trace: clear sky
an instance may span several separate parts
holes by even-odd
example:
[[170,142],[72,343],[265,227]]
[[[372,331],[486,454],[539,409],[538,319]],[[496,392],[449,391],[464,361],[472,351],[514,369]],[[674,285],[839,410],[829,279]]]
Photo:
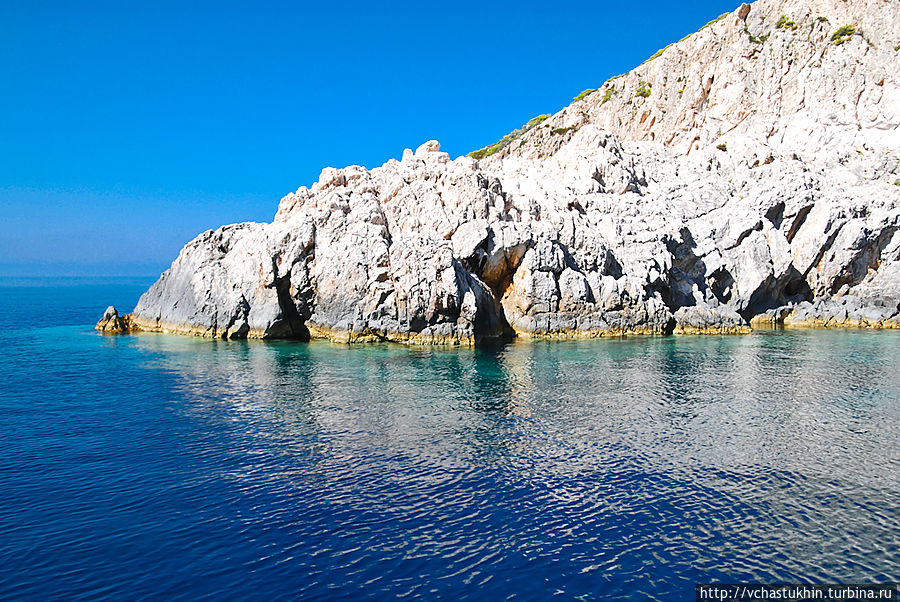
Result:
[[0,4],[0,275],[154,275],[167,268],[183,244],[205,229],[240,221],[271,221],[282,195],[315,181],[323,167],[356,164],[374,167],[433,137],[454,157],[493,142],[537,114],[557,112],[581,91],[636,66],[659,49],[740,5],[736,0],[609,2],[386,2],[378,3],[228,2],[54,2],[3,0]]

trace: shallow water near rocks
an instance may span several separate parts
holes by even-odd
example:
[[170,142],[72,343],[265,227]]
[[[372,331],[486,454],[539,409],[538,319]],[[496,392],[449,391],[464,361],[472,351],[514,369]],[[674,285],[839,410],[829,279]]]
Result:
[[692,599],[695,582],[896,582],[900,563],[900,332],[776,331],[729,337],[640,337],[582,342],[518,343],[491,349],[410,349],[397,345],[343,346],[326,343],[223,342],[164,335],[100,336],[91,327],[110,302],[129,310],[149,282],[138,280],[0,281],[0,341],[3,345],[0,438],[0,598],[53,599],[117,598],[414,599]]

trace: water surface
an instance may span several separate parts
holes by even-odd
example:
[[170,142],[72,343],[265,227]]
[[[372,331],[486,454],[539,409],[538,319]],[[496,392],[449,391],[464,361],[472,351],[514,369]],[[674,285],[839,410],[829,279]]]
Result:
[[485,350],[409,349],[391,344],[349,348],[328,343],[223,342],[152,334],[112,337],[93,333],[92,325],[110,301],[129,310],[149,281],[74,281],[58,284],[0,280],[0,372],[0,442],[0,598],[51,599],[144,598],[331,599],[692,599],[695,582],[896,582],[900,557],[900,373],[900,333],[851,331],[767,332],[735,337],[659,337],[559,343],[521,343]]

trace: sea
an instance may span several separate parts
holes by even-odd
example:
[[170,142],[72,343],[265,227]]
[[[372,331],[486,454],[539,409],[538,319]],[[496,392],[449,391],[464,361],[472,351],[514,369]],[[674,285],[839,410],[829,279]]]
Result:
[[697,583],[896,583],[900,569],[900,331],[761,331],[742,336],[659,336],[561,342],[521,341],[492,348],[409,348],[394,344],[346,345],[318,342],[223,341],[155,334],[103,336],[92,329],[109,303],[129,312],[152,278],[3,278],[0,286],[0,600],[693,600]]

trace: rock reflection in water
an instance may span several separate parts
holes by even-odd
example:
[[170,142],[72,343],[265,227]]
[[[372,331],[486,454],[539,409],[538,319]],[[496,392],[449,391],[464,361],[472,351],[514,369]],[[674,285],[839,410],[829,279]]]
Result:
[[240,455],[219,475],[235,489],[262,500],[279,499],[276,524],[305,548],[273,552],[310,571],[309,593],[356,582],[367,574],[383,592],[427,592],[432,582],[465,577],[502,593],[527,569],[553,587],[577,595],[603,587],[612,592],[635,594],[641,584],[655,582],[653,593],[686,591],[698,579],[777,581],[889,580],[897,557],[900,471],[896,452],[900,347],[888,333],[777,332],[738,337],[665,337],[558,343],[518,343],[491,349],[412,349],[388,344],[348,348],[342,345],[206,341],[151,335],[134,338],[153,366],[176,376],[178,398],[172,409],[220,434],[211,453]]

